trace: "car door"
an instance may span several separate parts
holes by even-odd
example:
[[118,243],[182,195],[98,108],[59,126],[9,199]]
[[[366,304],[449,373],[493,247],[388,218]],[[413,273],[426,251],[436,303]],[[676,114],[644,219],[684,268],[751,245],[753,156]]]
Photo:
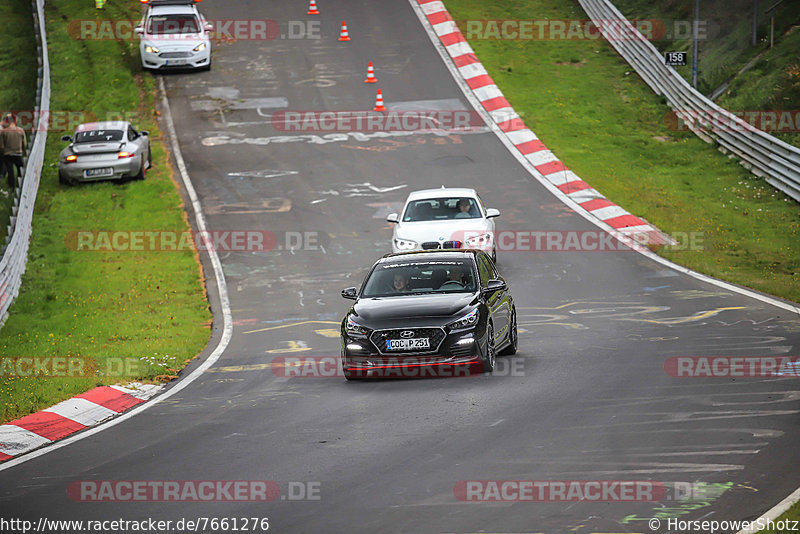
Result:
[[482,199],[477,195],[476,199],[479,205],[479,209],[482,217],[485,221],[487,230],[492,234],[493,241],[495,237],[495,223],[493,218],[486,218],[487,211]]
[[480,285],[487,308],[494,327],[494,342],[501,338],[500,334],[503,332],[504,322],[503,314],[501,309],[502,303],[500,292],[487,293],[483,291],[487,288],[488,283],[492,278],[492,274],[489,263],[485,260],[489,258],[484,253],[480,253],[475,256],[477,263]]
[[[487,296],[487,305],[491,308],[493,317],[495,333],[495,341],[505,339],[508,333],[508,329],[511,322],[511,308],[509,294],[508,290],[499,290]],[[503,280],[489,256],[485,253],[478,254],[479,272],[482,270],[487,273],[488,279],[494,279]]]

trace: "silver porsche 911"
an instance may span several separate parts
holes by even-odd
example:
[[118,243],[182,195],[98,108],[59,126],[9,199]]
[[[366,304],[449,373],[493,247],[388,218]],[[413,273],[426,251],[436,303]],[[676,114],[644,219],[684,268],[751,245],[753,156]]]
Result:
[[150,143],[147,131],[136,131],[128,121],[106,121],[80,124],[72,136],[63,136],[61,140],[71,142],[59,155],[59,181],[63,184],[73,184],[79,182],[106,180],[144,179],[146,171],[151,165]]

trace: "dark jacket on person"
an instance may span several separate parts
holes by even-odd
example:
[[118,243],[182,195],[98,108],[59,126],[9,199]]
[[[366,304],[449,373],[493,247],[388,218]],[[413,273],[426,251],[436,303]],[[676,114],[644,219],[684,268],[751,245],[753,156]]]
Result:
[[7,156],[12,155],[22,156],[27,145],[27,138],[24,130],[18,126],[14,125],[9,125],[0,132],[0,146],[2,146],[3,154]]

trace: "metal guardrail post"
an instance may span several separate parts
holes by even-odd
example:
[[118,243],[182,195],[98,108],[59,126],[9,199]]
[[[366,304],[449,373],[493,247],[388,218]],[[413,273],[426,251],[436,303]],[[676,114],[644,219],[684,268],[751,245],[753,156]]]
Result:
[[[34,206],[42,171],[47,133],[47,123],[36,123],[30,139],[30,145],[16,192],[16,196],[8,233],[0,258],[0,323],[5,320],[9,308],[14,299],[18,296],[22,277],[26,267]],[[50,105],[50,77],[44,11],[45,0],[32,0],[34,24],[36,34],[38,58],[38,75],[36,97],[36,110],[48,110]]]

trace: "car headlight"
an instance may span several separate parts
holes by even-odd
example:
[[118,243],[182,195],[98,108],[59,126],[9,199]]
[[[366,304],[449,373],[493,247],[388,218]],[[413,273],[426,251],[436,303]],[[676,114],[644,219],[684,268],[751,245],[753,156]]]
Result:
[[348,316],[346,322],[346,332],[349,334],[353,334],[363,336],[367,336],[371,330],[362,326],[354,321],[351,316]]
[[205,43],[201,43],[193,49],[193,51],[198,52],[202,51],[206,49],[206,45]]
[[478,322],[479,315],[479,311],[477,308],[455,321],[448,324],[447,327],[450,330],[454,330],[466,328],[473,326]]
[[145,45],[145,52],[150,53],[158,54],[160,51],[159,49],[154,46],[150,45]]
[[468,246],[473,247],[483,247],[491,244],[492,240],[492,234],[489,232],[480,234],[468,237],[465,241]]
[[402,250],[411,250],[417,247],[417,242],[398,238],[394,238],[394,243],[397,249]]

